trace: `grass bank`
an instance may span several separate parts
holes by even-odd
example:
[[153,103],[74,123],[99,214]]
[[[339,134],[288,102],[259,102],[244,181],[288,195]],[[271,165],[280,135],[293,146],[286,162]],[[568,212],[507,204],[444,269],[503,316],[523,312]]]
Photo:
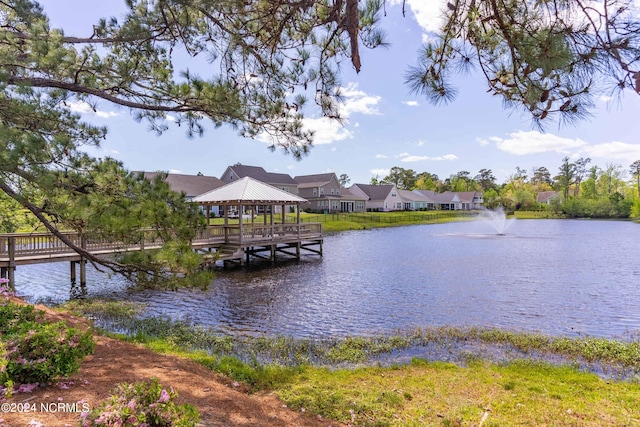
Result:
[[549,211],[514,211],[514,217],[518,219],[564,219],[568,218],[566,214],[560,213],[556,213]]
[[[633,335],[626,340],[556,337],[486,328],[422,328],[390,335],[370,337],[350,337],[320,340],[296,339],[289,337],[232,337],[218,334],[205,328],[158,318],[139,319],[139,307],[131,304],[89,301],[69,303],[68,308],[102,322],[110,322],[110,330],[119,330],[121,339],[141,343],[158,352],[177,354],[191,359],[248,385],[252,390],[274,392],[290,407],[358,426],[492,426],[537,425],[572,426],[635,425],[640,422],[640,338]],[[611,373],[617,369],[626,372],[624,381],[596,375],[592,371]],[[412,351],[420,356],[410,358],[407,363],[393,363],[396,355]],[[445,362],[423,357],[425,353],[442,355]]]
[[[399,211],[397,212],[377,212],[355,213],[329,213],[325,214],[307,213],[301,213],[301,222],[323,223],[323,232],[335,232],[397,226],[440,223],[475,219],[477,213],[470,211]],[[224,218],[212,218],[209,223],[213,225],[220,225],[224,223]],[[296,214],[286,214],[286,222],[296,222],[297,218]],[[274,222],[282,222],[282,214],[274,214]],[[237,219],[230,219],[229,224],[238,223]],[[255,220],[260,224],[261,217]]]

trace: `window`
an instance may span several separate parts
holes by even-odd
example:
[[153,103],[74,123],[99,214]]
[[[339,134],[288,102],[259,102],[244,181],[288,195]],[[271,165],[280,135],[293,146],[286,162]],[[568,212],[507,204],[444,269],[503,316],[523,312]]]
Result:
[[320,195],[323,195],[324,193],[324,188],[320,188]]
[[333,196],[334,192],[334,188],[331,188],[331,193]]
[[317,196],[317,188],[313,188],[313,196]]
[[396,192],[392,192],[391,196],[392,194],[392,197],[396,197],[397,196]]

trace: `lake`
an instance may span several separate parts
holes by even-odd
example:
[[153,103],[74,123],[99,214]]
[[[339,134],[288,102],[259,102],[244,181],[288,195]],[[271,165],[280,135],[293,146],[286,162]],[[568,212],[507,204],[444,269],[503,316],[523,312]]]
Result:
[[[208,290],[154,291],[131,291],[123,279],[90,270],[86,294],[147,303],[147,315],[161,315],[210,326],[222,333],[284,335],[300,337],[330,337],[350,335],[372,335],[423,326],[455,325],[460,326],[496,326],[514,330],[573,336],[584,335],[619,338],[640,332],[640,267],[639,260],[640,225],[624,221],[570,220],[517,220],[510,224],[504,236],[497,236],[488,224],[480,221],[401,227],[347,232],[324,237],[324,257],[308,256],[299,261],[255,262],[249,267],[220,271]],[[17,292],[31,301],[61,302],[77,294],[78,289],[69,287],[68,262],[21,267],[16,270]]]

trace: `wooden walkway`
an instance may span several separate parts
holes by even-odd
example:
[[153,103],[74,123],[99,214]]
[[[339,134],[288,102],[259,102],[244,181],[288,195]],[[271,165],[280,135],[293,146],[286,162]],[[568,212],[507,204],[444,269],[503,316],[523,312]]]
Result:
[[[216,260],[242,262],[252,255],[261,258],[275,259],[276,252],[282,253],[299,258],[301,249],[322,255],[322,225],[318,223],[287,223],[260,225],[250,224],[218,226],[210,226],[198,232],[191,243],[193,250],[212,252],[212,258]],[[13,233],[0,235],[0,276],[9,280],[10,287],[15,285],[14,273],[17,266],[43,263],[69,261],[71,265],[71,280],[75,282],[75,270],[76,264],[80,265],[81,284],[86,283],[86,261],[58,238],[50,233]],[[133,243],[111,242],[103,238],[64,232],[65,237],[74,244],[97,256],[115,255],[134,251],[159,249],[163,242],[150,230],[145,230],[140,232],[140,238]],[[268,256],[263,254],[268,251]]]

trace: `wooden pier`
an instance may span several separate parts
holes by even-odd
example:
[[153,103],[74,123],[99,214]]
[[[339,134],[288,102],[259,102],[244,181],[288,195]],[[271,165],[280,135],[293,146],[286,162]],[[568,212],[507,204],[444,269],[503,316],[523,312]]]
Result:
[[[276,252],[299,258],[302,249],[322,256],[322,227],[320,223],[246,224],[234,224],[209,226],[197,233],[191,244],[193,250],[210,252],[213,260],[242,263],[248,262],[251,256],[266,259],[275,260]],[[0,276],[9,281],[9,286],[13,288],[15,284],[15,271],[18,266],[24,265],[55,262],[70,262],[70,277],[72,282],[76,282],[76,272],[78,265],[80,272],[80,285],[86,285],[86,260],[51,233],[12,233],[0,235]],[[105,239],[74,233],[63,233],[72,243],[96,256],[110,256],[134,251],[160,249],[163,242],[156,238],[152,230],[144,230],[136,243],[109,242]]]

